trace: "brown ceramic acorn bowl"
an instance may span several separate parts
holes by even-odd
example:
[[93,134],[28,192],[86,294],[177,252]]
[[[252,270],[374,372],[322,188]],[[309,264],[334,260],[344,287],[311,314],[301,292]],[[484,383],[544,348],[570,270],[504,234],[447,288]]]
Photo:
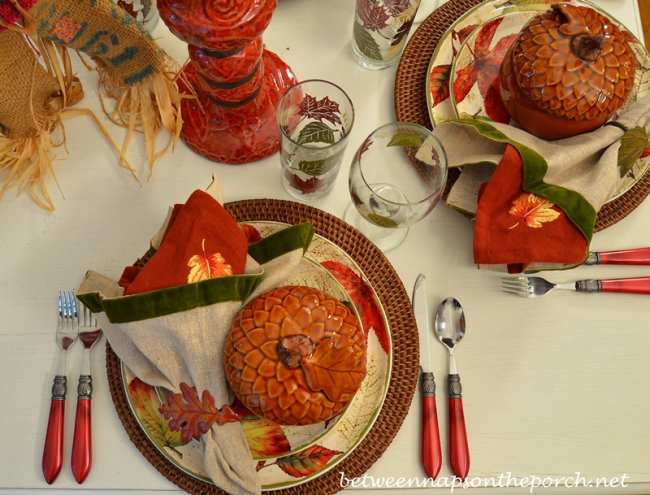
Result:
[[339,300],[317,289],[303,286],[285,286],[266,292],[248,303],[234,321],[224,351],[224,361],[228,381],[236,397],[255,414],[282,425],[306,425],[320,423],[338,414],[350,403],[366,375],[366,345],[363,331],[354,312]]
[[499,77],[501,96],[510,115],[524,130],[540,138],[551,140],[562,139],[594,130],[606,123],[628,98],[633,87],[636,59],[625,37],[609,19],[591,8],[567,3],[556,3],[551,9],[530,20],[522,29],[507,53],[501,66]]

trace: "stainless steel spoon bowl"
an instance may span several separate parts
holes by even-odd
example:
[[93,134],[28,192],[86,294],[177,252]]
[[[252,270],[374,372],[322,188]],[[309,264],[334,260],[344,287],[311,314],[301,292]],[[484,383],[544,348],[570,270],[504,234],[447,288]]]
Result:
[[455,348],[465,335],[465,318],[463,309],[458,301],[454,298],[447,298],[440,305],[436,313],[434,326],[437,336],[444,346],[448,349],[450,358],[449,365],[448,387],[450,458],[452,469],[461,480],[465,480],[469,472],[470,460],[462,400],[462,388],[456,366],[454,352]]
[[462,307],[456,299],[451,297],[444,300],[438,308],[435,318],[434,327],[438,338],[449,351],[450,359],[450,374],[456,374],[456,366],[454,354],[455,346],[464,338],[466,325],[464,312]]

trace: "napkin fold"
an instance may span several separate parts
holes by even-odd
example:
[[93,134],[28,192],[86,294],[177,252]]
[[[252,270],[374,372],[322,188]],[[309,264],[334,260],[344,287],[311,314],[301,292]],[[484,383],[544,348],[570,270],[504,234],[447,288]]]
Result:
[[447,201],[451,206],[476,215],[474,249],[475,262],[481,267],[518,273],[524,270],[561,269],[575,266],[585,259],[593,233],[598,211],[620,187],[621,179],[618,164],[618,153],[625,130],[641,126],[650,132],[650,94],[619,112],[614,125],[608,124],[592,132],[556,141],[540,139],[514,126],[474,119],[463,119],[444,123],[433,130],[446,148],[450,167],[463,167],[463,172],[451,190]]
[[[174,207],[152,242],[153,255],[142,270],[126,269],[119,282],[92,271],[88,272],[77,292],[79,298],[95,313],[114,351],[126,366],[142,381],[180,394],[185,385],[196,390],[198,398],[206,392],[214,398],[214,406],[219,409],[232,403],[232,394],[228,386],[223,363],[224,346],[233,320],[247,301],[268,290],[277,286],[300,269],[299,264],[313,237],[313,227],[307,223],[286,228],[247,247],[246,239],[236,222],[210,194],[198,190],[191,195],[186,204]],[[232,494],[260,494],[261,487],[245,436],[238,422],[213,426],[199,437],[203,448],[205,470],[218,487]]]

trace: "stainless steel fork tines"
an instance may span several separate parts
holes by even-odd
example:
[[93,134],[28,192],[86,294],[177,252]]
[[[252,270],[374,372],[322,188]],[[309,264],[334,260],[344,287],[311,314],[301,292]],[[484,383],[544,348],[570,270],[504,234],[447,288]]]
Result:
[[80,332],[79,337],[84,346],[84,353],[77,391],[77,407],[73,443],[71,462],[73,474],[78,483],[83,483],[90,471],[92,464],[91,403],[93,386],[90,365],[90,350],[102,336],[102,331],[98,326],[96,317],[89,309],[80,303],[81,310],[80,323]]
[[573,290],[579,292],[612,292],[642,294],[650,294],[650,277],[646,277],[615,279],[593,280],[594,279],[579,280],[574,282],[558,284],[554,284],[540,277],[522,277],[502,278],[502,291],[523,297],[532,298],[543,296],[555,289]]
[[49,485],[58,477],[63,463],[63,435],[65,404],[67,389],[66,355],[68,350],[76,341],[78,337],[78,314],[76,298],[73,292],[58,292],[58,311],[59,315],[56,334],[56,339],[60,349],[60,355],[58,371],[53,383],[50,410],[43,454],[42,465],[43,473],[46,481]]

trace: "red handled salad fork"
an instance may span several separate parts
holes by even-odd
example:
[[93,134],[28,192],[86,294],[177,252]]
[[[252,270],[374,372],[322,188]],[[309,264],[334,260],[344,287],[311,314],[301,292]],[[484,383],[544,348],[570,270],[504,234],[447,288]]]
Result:
[[72,470],[75,478],[79,484],[83,483],[90,471],[92,464],[91,402],[92,394],[92,380],[90,368],[90,350],[102,335],[102,330],[98,327],[96,318],[89,309],[80,303],[81,310],[79,338],[84,346],[84,352],[82,366],[77,391],[77,405],[72,454]]
[[42,461],[42,468],[45,479],[48,484],[53,483],[60,473],[63,461],[63,441],[65,406],[65,401],[67,389],[66,352],[76,341],[78,337],[78,319],[76,299],[74,292],[58,292],[58,312],[59,316],[56,334],[56,340],[61,350],[58,371],[53,384],[50,410]]

